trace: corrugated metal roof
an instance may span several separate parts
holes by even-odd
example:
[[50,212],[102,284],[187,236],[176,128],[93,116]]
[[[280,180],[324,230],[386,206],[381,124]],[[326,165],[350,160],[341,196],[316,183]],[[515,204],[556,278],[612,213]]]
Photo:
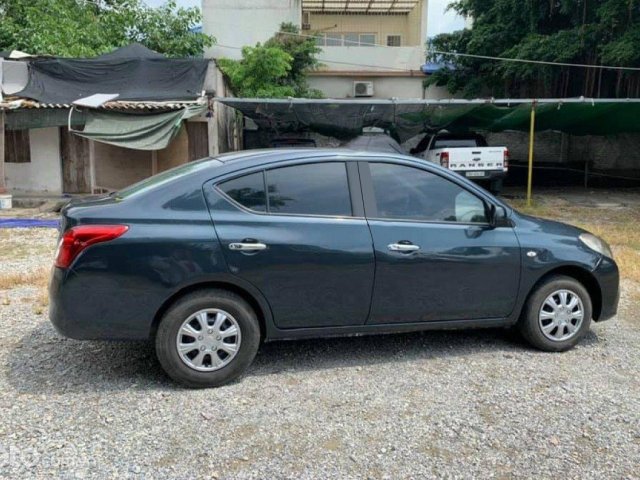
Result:
[[[135,111],[164,111],[180,109],[190,105],[204,104],[207,101],[199,100],[194,101],[157,102],[145,101],[114,101],[108,102],[99,107],[100,110]],[[33,109],[69,109],[74,105],[68,104],[46,103],[41,103],[33,100],[20,98],[7,98],[4,102],[0,102],[0,110]]]
[[411,12],[421,0],[302,0],[302,7],[303,11],[322,13],[392,13],[403,14]]

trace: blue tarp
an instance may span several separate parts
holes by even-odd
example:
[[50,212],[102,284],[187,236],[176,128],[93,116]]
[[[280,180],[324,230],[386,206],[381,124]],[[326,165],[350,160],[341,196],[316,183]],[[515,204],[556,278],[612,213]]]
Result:
[[57,220],[36,219],[22,218],[0,218],[0,228],[33,228],[37,227],[44,228],[59,228],[59,221]]

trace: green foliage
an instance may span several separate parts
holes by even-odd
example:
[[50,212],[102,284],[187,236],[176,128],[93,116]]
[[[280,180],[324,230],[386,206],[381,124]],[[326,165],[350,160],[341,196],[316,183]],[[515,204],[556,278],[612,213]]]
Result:
[[237,96],[258,98],[271,97],[275,98],[294,97],[321,98],[322,93],[308,87],[306,76],[307,72],[320,66],[315,56],[321,50],[317,46],[314,39],[300,36],[298,28],[290,23],[283,23],[277,33],[263,44],[258,43],[255,47],[243,47],[241,60],[222,59],[218,60],[218,65],[228,79],[231,88]]
[[150,8],[140,0],[0,0],[0,50],[20,50],[33,54],[78,57],[91,57],[134,42],[138,42],[158,52],[177,57],[202,55],[204,48],[213,44],[214,38],[200,33],[195,33],[190,30],[201,21],[201,14],[198,8],[177,8],[175,0],[171,0],[157,9]]
[[640,72],[622,72],[604,69],[550,66],[488,60],[437,54],[433,51],[463,53],[496,57],[528,59],[568,63],[640,67],[640,0],[456,0],[448,7],[461,14],[473,18],[473,29],[437,36],[429,42],[429,60],[454,65],[454,69],[442,69],[425,81],[426,85],[434,84],[447,87],[451,93],[461,93],[465,96],[548,97],[592,96],[597,97],[640,97]]
[[222,71],[227,75],[230,85],[236,94],[243,97],[282,97],[295,96],[295,87],[286,81],[290,73],[293,59],[290,54],[279,48],[258,44],[254,47],[243,47],[242,52],[242,60],[238,61],[227,59],[220,59],[218,63]]

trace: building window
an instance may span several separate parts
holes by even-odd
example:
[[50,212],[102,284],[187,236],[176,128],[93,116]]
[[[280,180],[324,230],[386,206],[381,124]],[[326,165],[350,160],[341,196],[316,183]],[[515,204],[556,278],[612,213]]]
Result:
[[330,33],[319,33],[315,35],[316,39],[316,44],[319,46],[374,46],[376,43],[376,35],[372,33],[336,33],[332,32]]
[[5,163],[27,163],[31,162],[30,147],[29,134],[29,130],[5,130]]
[[387,35],[387,46],[394,47],[400,47],[402,42],[401,37],[401,35]]

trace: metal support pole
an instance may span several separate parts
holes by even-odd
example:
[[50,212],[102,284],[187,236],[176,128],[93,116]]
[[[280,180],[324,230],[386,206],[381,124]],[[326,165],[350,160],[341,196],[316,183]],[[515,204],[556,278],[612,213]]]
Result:
[[527,190],[527,206],[531,206],[532,196],[532,183],[533,165],[534,143],[535,125],[536,109],[536,105],[533,101],[531,108],[530,127],[529,148],[528,167]]
[[5,121],[4,114],[4,110],[0,110],[0,193],[5,193],[7,190],[7,186],[5,182],[4,173],[4,149],[5,151],[4,142],[4,127]]
[[6,192],[5,169],[5,113],[3,109],[0,112],[0,194],[4,193]]

